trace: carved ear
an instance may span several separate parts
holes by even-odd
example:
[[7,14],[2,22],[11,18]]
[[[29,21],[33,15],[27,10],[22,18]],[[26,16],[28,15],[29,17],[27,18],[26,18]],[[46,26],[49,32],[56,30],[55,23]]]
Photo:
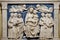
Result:
[[49,12],[52,12],[53,11],[53,7],[50,7],[49,10]]

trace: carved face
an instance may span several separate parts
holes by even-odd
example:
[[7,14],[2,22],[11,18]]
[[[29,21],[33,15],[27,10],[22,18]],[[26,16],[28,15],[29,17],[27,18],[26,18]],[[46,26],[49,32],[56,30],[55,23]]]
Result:
[[14,13],[14,17],[17,17],[17,13]]
[[31,12],[33,12],[34,9],[32,7],[28,10]]
[[49,17],[51,17],[51,13],[49,13]]
[[20,18],[21,16],[21,14],[17,14],[17,17]]
[[14,13],[11,13],[10,16],[13,17],[14,17]]
[[49,17],[48,13],[44,16]]
[[45,13],[41,13],[41,16],[44,17],[45,15]]
[[36,14],[38,12],[35,10],[32,12]]

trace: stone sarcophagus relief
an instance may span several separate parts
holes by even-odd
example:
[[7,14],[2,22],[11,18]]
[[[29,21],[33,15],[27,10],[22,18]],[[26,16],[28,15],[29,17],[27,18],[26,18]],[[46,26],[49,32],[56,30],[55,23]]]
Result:
[[52,4],[44,4],[40,3],[42,4],[8,4],[8,8],[7,12],[8,10],[7,14],[8,26],[7,24],[8,28],[8,38],[16,38],[16,39],[20,38],[20,40],[22,39],[23,36],[24,38],[23,34],[24,36],[24,32],[25,33],[25,37],[31,37],[29,38],[39,37],[40,39],[40,40],[44,39],[48,39],[53,38],[53,33],[54,35],[53,31],[54,33],[54,5]]

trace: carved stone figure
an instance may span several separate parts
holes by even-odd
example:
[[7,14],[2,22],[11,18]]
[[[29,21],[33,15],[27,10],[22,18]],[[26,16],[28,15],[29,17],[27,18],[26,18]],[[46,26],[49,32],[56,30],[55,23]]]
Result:
[[16,6],[18,5],[15,5],[11,6],[11,7],[9,11],[10,12],[24,12],[22,11],[27,10],[26,7],[26,5],[20,5]]
[[42,18],[41,16],[39,23],[41,25],[40,34],[40,40],[44,40],[44,39],[46,35],[45,36],[46,32],[45,34],[46,28],[45,22],[46,20],[45,13],[41,13]]
[[48,8],[47,6],[43,5],[41,5],[37,4],[36,7],[37,7],[36,10],[39,10],[41,12],[46,12],[44,13],[51,12],[53,11],[53,7]]
[[22,40],[24,28],[24,24],[21,14],[17,14],[17,24],[18,28],[17,26],[18,30],[18,35],[16,35],[20,37],[20,40]]
[[[39,22],[41,26],[40,37],[41,37],[41,40],[46,40],[50,38],[53,38],[53,25],[54,25],[53,18],[51,17],[51,13],[48,13],[46,15],[42,14],[42,15],[45,15],[41,17],[40,22]],[[45,17],[44,16],[45,16]]]
[[18,9],[17,13],[18,12],[24,12],[22,11],[27,10],[26,7],[26,5],[22,5],[17,7]]
[[27,30],[26,28],[26,32],[25,32],[27,37],[36,37],[38,32],[39,32],[38,19],[38,15],[36,13],[38,12],[35,10],[34,9],[32,6],[29,10],[29,11],[26,16],[26,21],[25,19],[26,23],[26,25],[25,23]]
[[26,29],[25,33],[27,37],[30,37],[31,35],[30,30],[31,26],[29,25],[33,25],[31,23],[33,15],[32,12],[33,14],[33,8],[30,8],[29,11],[26,16],[25,21],[25,27],[26,25],[25,29],[26,27],[25,31]]
[[38,21],[39,21],[38,17],[37,12],[35,9],[33,12],[33,19],[32,20],[33,24],[32,22],[33,26],[32,24],[31,29],[32,32],[31,32],[34,37],[38,37],[39,29]]
[[53,38],[53,27],[54,23],[51,13],[47,13],[46,16],[46,23],[47,29],[45,29],[49,31],[46,31],[47,35],[46,33],[46,38]]
[[17,22],[17,13],[13,14],[15,13],[11,13],[10,17],[8,21],[8,37],[11,38],[15,38],[16,37],[15,30],[15,26],[14,26]]
[[12,12],[8,22],[8,28],[9,26],[8,32],[9,36],[8,34],[9,38],[16,38],[16,39],[20,37],[20,40],[22,40],[23,32],[23,27],[24,25],[23,20],[21,14],[13,13]]

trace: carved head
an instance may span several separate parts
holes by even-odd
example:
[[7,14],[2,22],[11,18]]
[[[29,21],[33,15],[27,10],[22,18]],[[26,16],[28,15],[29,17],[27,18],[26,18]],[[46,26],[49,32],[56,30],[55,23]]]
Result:
[[48,13],[44,16],[49,17]]
[[37,12],[37,10],[34,10],[33,13],[36,14]]
[[31,12],[32,13],[34,9],[35,8],[31,7],[29,8],[29,12]]
[[44,17],[45,17],[45,13],[41,13],[41,16]]
[[14,13],[14,17],[17,17],[17,13]]
[[14,13],[12,13],[11,12],[10,17],[14,17]]
[[52,13],[47,14],[49,15],[49,17],[53,16],[50,14]]
[[20,18],[21,16],[21,14],[17,14],[17,17]]

